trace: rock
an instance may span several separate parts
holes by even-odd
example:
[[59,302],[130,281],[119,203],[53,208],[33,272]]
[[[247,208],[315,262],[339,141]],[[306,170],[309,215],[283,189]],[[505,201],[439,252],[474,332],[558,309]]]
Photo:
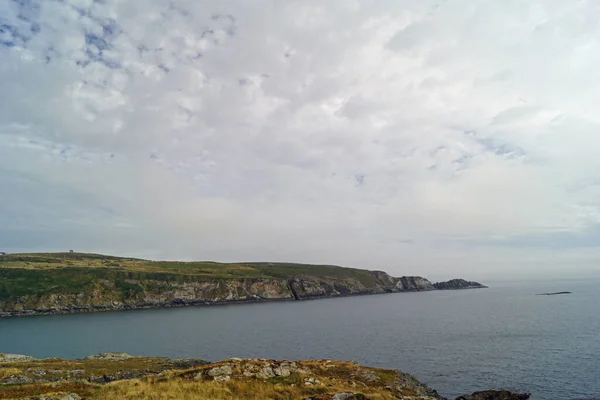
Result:
[[81,400],[81,397],[76,394],[72,393],[71,394],[67,394],[63,396],[58,398],[57,400]]
[[228,365],[224,365],[222,366],[213,368],[208,371],[208,375],[214,377],[226,375],[231,375],[233,372],[232,367]]
[[374,373],[370,371],[362,371],[362,377],[366,380],[370,382],[373,382],[379,379],[379,377]]
[[99,359],[106,360],[117,361],[132,358],[133,356],[123,352],[104,352],[106,353],[101,353],[85,357],[85,360],[101,360]]
[[395,286],[396,290],[403,291],[429,291],[435,289],[431,282],[424,278],[416,276],[411,276],[409,277],[402,277],[398,279]]
[[24,355],[16,354],[6,354],[0,353],[0,363],[17,362],[23,362],[34,361],[37,360],[33,357]]
[[48,395],[38,396],[40,397],[26,398],[22,400],[82,400],[82,398],[76,394],[75,393],[71,393],[69,394]]
[[35,381],[31,378],[24,375],[12,375],[4,379],[0,382],[3,384],[14,385],[29,384],[34,382]]
[[273,371],[276,376],[287,377],[291,375],[291,368],[289,364],[283,363],[277,367],[273,368]]
[[312,377],[307,377],[309,378],[305,378],[304,381],[305,385],[307,385],[307,386],[320,384],[320,381]]
[[566,291],[561,291],[563,292],[558,292],[544,293],[536,294],[539,296],[548,296],[559,295],[572,294],[572,292]]
[[354,395],[354,393],[344,392],[346,393],[339,393],[335,394],[332,398],[332,400],[347,400],[353,397]]
[[477,282],[469,281],[462,279],[453,279],[445,282],[438,282],[433,284],[434,288],[438,290],[454,290],[467,289],[482,288],[486,288],[488,287]]
[[84,375],[85,371],[83,370],[68,370],[65,372],[69,375],[78,376]]
[[255,374],[256,377],[260,379],[267,379],[272,378],[276,376],[274,371],[272,367],[270,366],[264,366],[260,371]]
[[531,395],[527,393],[520,394],[511,392],[506,390],[487,390],[473,393],[470,395],[464,395],[455,399],[458,400],[525,400],[529,399]]
[[231,379],[231,376],[227,375],[219,375],[221,376],[216,376],[214,377],[214,381],[219,381],[223,382],[228,381]]

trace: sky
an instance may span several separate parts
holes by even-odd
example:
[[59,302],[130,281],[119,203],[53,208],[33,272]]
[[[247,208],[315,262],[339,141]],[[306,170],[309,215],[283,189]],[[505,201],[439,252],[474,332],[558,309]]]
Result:
[[600,53],[600,5],[597,1],[529,0],[434,0],[261,1],[125,0],[0,0],[0,251],[14,252],[75,250],[158,259],[237,261],[289,261],[333,264],[386,271],[394,275],[419,275],[436,278],[503,279],[600,276]]

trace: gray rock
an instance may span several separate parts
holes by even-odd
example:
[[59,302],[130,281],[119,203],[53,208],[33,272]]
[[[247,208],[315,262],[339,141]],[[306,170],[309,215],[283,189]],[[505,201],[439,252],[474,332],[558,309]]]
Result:
[[106,353],[101,353],[85,357],[86,360],[100,360],[98,359],[116,361],[128,359],[134,357],[124,352],[104,352]]
[[208,371],[208,375],[211,376],[215,377],[219,376],[230,375],[233,373],[232,367],[228,365],[224,365],[220,367],[215,367]]
[[274,372],[276,376],[287,377],[291,375],[291,366],[285,363],[281,363],[278,367],[273,368],[273,372]]
[[305,385],[309,385],[308,386],[312,385],[316,385],[320,383],[320,381],[312,377],[307,377],[309,378],[305,378],[304,381]]
[[332,400],[347,400],[354,396],[354,393],[345,392],[343,393],[339,393],[335,394],[332,398]]
[[17,362],[21,362],[34,361],[37,360],[33,357],[24,355],[16,354],[4,354],[0,353],[0,363]]
[[370,382],[376,381],[380,379],[379,378],[374,372],[370,371],[363,371],[362,373],[362,377],[366,380]]
[[78,394],[70,393],[72,394],[67,394],[57,399],[58,400],[82,400],[80,396],[76,395]]
[[0,383],[3,384],[13,385],[14,384],[27,384],[32,383],[35,381],[33,379],[24,375],[13,375],[3,379]]
[[455,400],[526,400],[530,398],[530,394],[526,393],[513,393],[509,391],[505,390],[487,390],[473,393],[469,395],[460,396]]
[[219,381],[223,382],[228,381],[232,378],[228,375],[219,375],[221,376],[216,376],[214,377],[214,381]]
[[267,379],[272,378],[276,376],[274,371],[272,367],[270,366],[264,366],[260,371],[256,373],[256,377],[260,379]]
[[424,291],[435,290],[433,284],[428,280],[424,278],[416,276],[407,276],[399,278],[398,279],[395,286],[396,290],[403,291]]

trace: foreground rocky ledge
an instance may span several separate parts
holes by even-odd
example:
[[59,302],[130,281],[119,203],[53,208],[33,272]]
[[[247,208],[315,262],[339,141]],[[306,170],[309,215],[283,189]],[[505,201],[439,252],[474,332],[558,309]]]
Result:
[[[0,399],[60,400],[101,399],[194,399],[199,400],[264,399],[347,400],[391,399],[414,400],[440,400],[445,399],[410,375],[397,371],[360,366],[355,363],[329,360],[307,361],[283,361],[264,359],[240,359],[236,358],[214,363],[194,359],[172,360],[165,358],[133,357],[124,353],[105,353],[78,360],[49,359],[39,360],[19,355],[0,355]],[[529,398],[528,394],[516,394],[504,391],[486,391],[460,397],[456,400],[520,400]]]

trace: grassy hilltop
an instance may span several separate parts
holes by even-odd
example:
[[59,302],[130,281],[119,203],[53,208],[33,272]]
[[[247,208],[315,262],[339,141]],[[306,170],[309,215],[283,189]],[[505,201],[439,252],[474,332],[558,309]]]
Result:
[[180,283],[213,280],[267,279],[285,279],[305,275],[317,277],[352,278],[368,287],[375,284],[376,280],[369,271],[329,265],[311,265],[307,264],[259,262],[243,263],[221,263],[205,261],[195,262],[157,261],[81,253],[34,253],[30,254],[10,254],[0,257],[0,301],[25,296],[37,296],[54,293],[75,294],[95,289],[100,281],[114,281],[114,290],[117,298],[124,300],[134,298],[136,294],[145,290],[159,291],[161,287],[152,287],[160,282],[173,282]]

